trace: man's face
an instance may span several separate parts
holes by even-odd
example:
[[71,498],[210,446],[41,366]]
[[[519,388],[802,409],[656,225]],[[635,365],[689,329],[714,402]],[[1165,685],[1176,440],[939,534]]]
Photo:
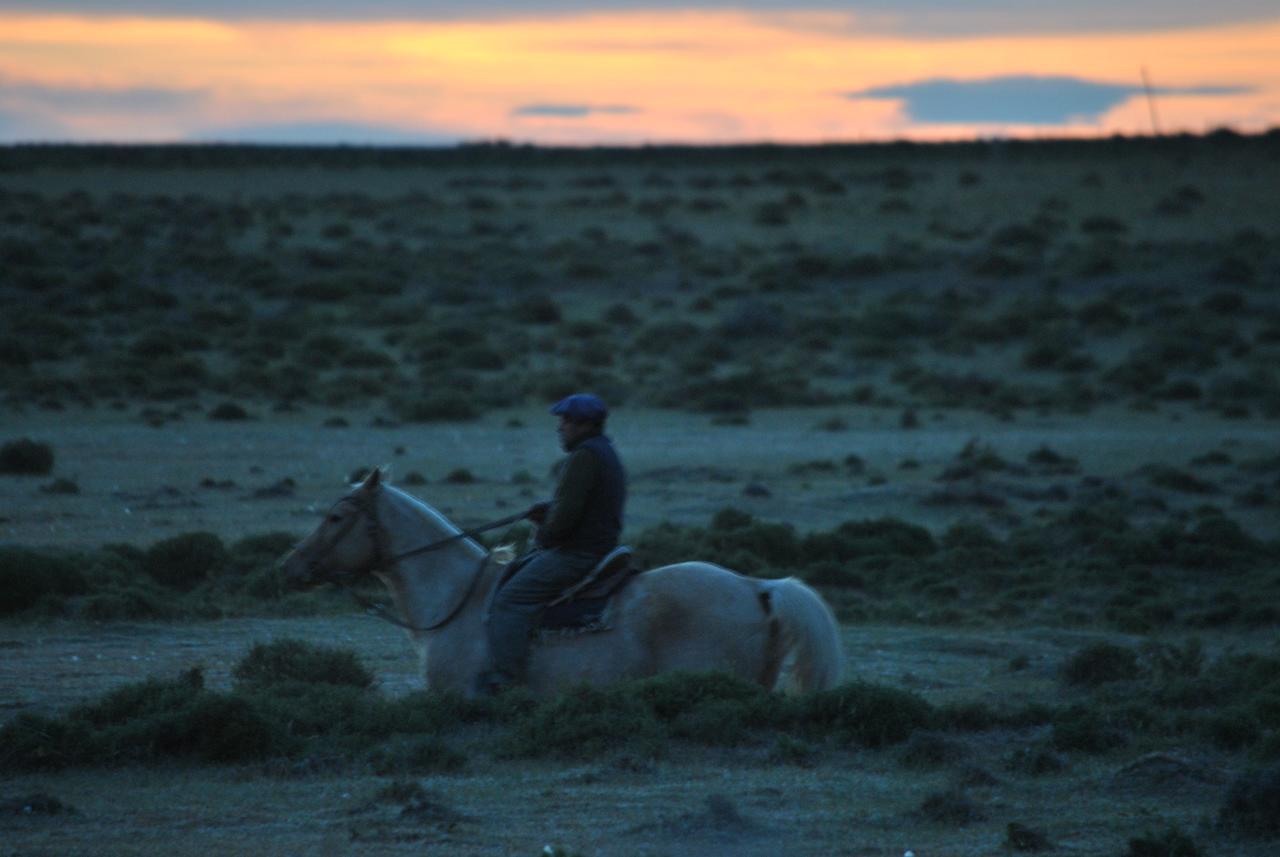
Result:
[[562,448],[567,451],[576,441],[587,434],[591,428],[591,424],[586,422],[578,422],[562,416],[558,425],[557,432]]

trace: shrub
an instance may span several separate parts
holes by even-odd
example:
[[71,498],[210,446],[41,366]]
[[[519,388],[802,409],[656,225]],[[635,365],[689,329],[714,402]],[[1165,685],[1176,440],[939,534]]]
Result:
[[1103,753],[1125,745],[1128,740],[1126,734],[1104,713],[1091,707],[1076,705],[1055,713],[1052,723],[1052,741],[1054,748],[1063,751],[1076,751],[1088,753]]
[[1066,683],[1073,686],[1094,687],[1109,682],[1131,680],[1137,678],[1140,672],[1137,655],[1134,651],[1109,643],[1101,642],[1084,647],[1071,656],[1062,667],[1061,676]]
[[1080,228],[1083,233],[1099,236],[1112,236],[1121,235],[1128,232],[1128,226],[1122,221],[1114,217],[1103,215],[1094,215],[1081,219]]
[[394,398],[391,402],[392,408],[398,418],[411,422],[438,422],[469,421],[478,418],[480,414],[471,397],[449,390],[436,390],[410,398]]
[[219,537],[210,532],[194,532],[179,535],[156,543],[147,552],[144,566],[147,573],[160,584],[185,591],[189,591],[221,570],[228,560],[228,552]]
[[244,407],[234,402],[223,402],[209,411],[208,418],[214,421],[242,421],[250,419],[250,414]]
[[916,730],[930,727],[934,713],[933,708],[921,697],[911,692],[862,682],[855,682],[811,695],[799,702],[798,724],[806,731],[833,738],[842,743],[878,748],[904,741]]
[[242,574],[265,566],[270,567],[296,545],[298,539],[294,534],[283,532],[269,532],[245,537],[232,544],[229,550],[229,558],[234,570]]
[[666,732],[649,707],[640,699],[617,688],[603,689],[584,685],[575,688],[555,699],[540,705],[516,724],[499,746],[504,754],[517,757],[535,757],[590,758],[607,751],[627,751],[644,755],[655,755],[663,741]]
[[926,769],[937,768],[960,761],[966,754],[965,747],[953,738],[934,732],[915,732],[907,740],[898,760],[906,767]]
[[634,326],[639,323],[640,319],[630,307],[621,303],[615,303],[605,310],[602,317],[605,322],[611,325],[626,327]]
[[1036,776],[1059,773],[1066,768],[1066,763],[1062,758],[1047,747],[1038,746],[1017,749],[1007,757],[1006,764],[1009,769],[1018,773]]
[[1205,494],[1217,493],[1219,489],[1215,484],[1178,468],[1167,465],[1157,464],[1150,464],[1142,467],[1138,472],[1146,478],[1148,482],[1155,486],[1184,493]]
[[1017,851],[1040,851],[1049,850],[1053,847],[1047,835],[1042,831],[1011,821],[1006,827],[1005,849]]
[[1053,473],[1068,474],[1079,472],[1079,465],[1076,459],[1062,455],[1045,445],[1042,445],[1027,455],[1027,463]]
[[513,316],[516,321],[522,323],[540,325],[557,324],[561,319],[562,315],[559,307],[552,298],[545,296],[531,296],[518,301],[513,308]]
[[453,749],[438,737],[401,736],[374,749],[368,757],[374,772],[380,776],[401,775],[423,776],[442,773],[453,773],[465,768],[468,761],[466,755]]
[[117,585],[88,595],[80,606],[79,616],[91,621],[158,620],[176,618],[180,610],[168,599],[152,585]]
[[1176,827],[1171,827],[1161,833],[1149,832],[1140,837],[1129,839],[1128,848],[1123,857],[1201,857],[1202,853],[1193,840]]
[[81,569],[83,562],[70,555],[59,555],[27,548],[0,546],[0,616],[12,615],[31,608],[46,597],[60,598],[84,593],[89,586]]
[[361,663],[357,655],[352,651],[316,645],[293,639],[283,639],[267,643],[255,644],[250,651],[234,668],[233,674],[238,683],[246,685],[266,685],[290,682],[347,686],[362,689],[371,688],[375,678]]
[[921,804],[919,812],[926,819],[935,823],[956,826],[961,826],[986,819],[986,813],[971,799],[956,788],[940,792],[936,792],[927,796]]
[[75,495],[80,493],[80,489],[77,483],[72,480],[63,478],[59,478],[39,488],[42,493],[60,495]]
[[1204,717],[1200,724],[1200,732],[1218,748],[1228,751],[1238,751],[1256,743],[1262,737],[1262,729],[1257,719],[1250,710],[1237,706],[1231,706],[1214,712]]
[[91,733],[83,723],[50,718],[23,712],[0,728],[0,765],[7,770],[55,770],[87,761],[91,751]]
[[724,558],[735,555],[740,556],[735,562],[740,566],[745,562],[750,567],[755,568],[761,565],[774,567],[794,561],[797,550],[798,541],[793,528],[787,524],[776,524],[759,521],[749,514],[730,508],[720,510],[714,515],[707,533],[710,551],[715,555]]
[[151,761],[176,756],[188,756],[210,762],[230,762],[263,757],[284,742],[283,730],[266,719],[247,700],[229,695],[210,693],[204,690],[202,670],[193,669],[172,680],[153,679],[120,688],[96,703],[73,709],[67,720],[88,724],[93,730],[87,746],[90,759]]
[[0,474],[23,475],[44,475],[50,473],[53,469],[55,457],[51,446],[45,443],[35,441],[28,438],[5,442],[0,448]]
[[857,561],[861,563],[888,558],[922,559],[936,553],[937,543],[926,528],[893,518],[882,518],[875,520],[850,521],[840,524],[833,531],[813,533],[805,537],[801,544],[801,555],[804,562],[831,561]]
[[1280,837],[1280,766],[1273,766],[1267,769],[1247,771],[1239,776],[1230,786],[1218,816],[1219,825],[1231,831],[1266,838]]

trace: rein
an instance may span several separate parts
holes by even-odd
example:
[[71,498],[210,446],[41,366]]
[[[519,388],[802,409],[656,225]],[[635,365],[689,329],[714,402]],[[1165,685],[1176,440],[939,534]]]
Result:
[[461,610],[473,594],[482,576],[490,556],[488,552],[482,558],[465,593],[440,621],[426,626],[415,626],[395,616],[387,605],[367,598],[348,586],[345,581],[334,581],[349,593],[356,603],[369,615],[381,619],[404,629],[417,632],[425,632],[439,629],[450,622]]
[[[411,549],[387,556],[383,550],[382,529],[376,511],[376,500],[365,501],[352,495],[338,502],[351,502],[364,516],[369,537],[374,547],[375,555],[373,562],[359,574],[366,575],[395,565],[406,558],[441,549],[457,541],[469,538],[473,540],[481,533],[507,526],[525,518],[523,512],[481,525]],[[386,605],[366,598],[349,586],[355,574],[333,575],[329,581],[346,590],[357,604],[368,614],[410,631],[425,632],[439,629],[451,621],[473,595],[491,555],[490,551],[486,550],[464,594],[442,619],[427,626],[416,626],[394,616]],[[355,518],[309,562],[314,569],[324,556],[341,542],[355,525]]]

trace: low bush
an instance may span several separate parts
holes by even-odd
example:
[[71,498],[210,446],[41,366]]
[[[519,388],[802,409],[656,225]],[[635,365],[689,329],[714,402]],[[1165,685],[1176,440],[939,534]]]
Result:
[[1064,682],[1069,685],[1085,687],[1096,687],[1104,683],[1131,680],[1140,676],[1137,652],[1110,643],[1100,642],[1084,647],[1071,656],[1062,667],[1061,676]]
[[1045,832],[1014,822],[1007,824],[1004,846],[1007,850],[1027,852],[1034,852],[1052,850],[1053,846]]
[[72,554],[62,555],[18,547],[0,546],[0,616],[10,616],[30,609],[45,599],[58,600],[87,591],[88,584],[82,568],[83,562]]
[[650,707],[641,700],[616,688],[608,689],[580,686],[552,701],[539,706],[526,718],[516,724],[500,746],[502,754],[518,757],[590,758],[608,751],[623,751],[644,756],[656,754],[666,733]]
[[920,805],[919,814],[928,821],[947,826],[962,826],[987,819],[987,814],[977,803],[958,789],[950,789],[929,794]]
[[1204,494],[1218,493],[1219,489],[1217,485],[1178,468],[1161,464],[1148,464],[1139,469],[1138,473],[1154,486],[1183,493]]
[[211,409],[208,414],[209,419],[215,421],[243,421],[251,418],[249,412],[242,406],[234,402],[223,402]]
[[561,322],[562,314],[559,306],[550,296],[529,296],[517,302],[512,309],[514,320],[523,324],[546,325],[555,324]]
[[901,742],[932,719],[931,706],[910,692],[866,684],[850,685],[806,697],[785,697],[768,693],[751,683],[718,674],[673,674],[601,688],[581,686],[540,704],[518,692],[493,700],[466,700],[453,694],[417,693],[390,700],[370,690],[371,678],[353,654],[290,641],[256,646],[235,669],[236,685],[230,693],[217,693],[206,690],[199,668],[169,680],[153,679],[121,687],[56,719],[22,715],[0,728],[0,763],[10,771],[188,758],[215,763],[307,755],[320,746],[342,759],[360,761],[385,774],[426,774],[459,770],[467,759],[446,740],[447,733],[483,721],[500,755],[516,757],[590,758],[620,752],[642,756],[657,755],[674,740],[714,746],[787,741],[878,747]]
[[0,729],[0,758],[15,769],[61,768],[71,765],[153,762],[175,758],[189,758],[206,762],[232,762],[258,758],[283,749],[287,740],[281,725],[268,722],[245,699],[204,691],[202,674],[197,668],[168,681],[154,679],[115,690],[96,702],[74,708],[62,721],[23,715]]
[[923,769],[939,768],[959,762],[967,755],[965,747],[959,742],[948,736],[934,732],[917,731],[908,738],[898,758],[905,767]]
[[1075,705],[1057,712],[1052,720],[1052,743],[1055,749],[1062,751],[1075,751],[1093,754],[1101,754],[1126,745],[1129,740],[1128,734],[1108,712],[1086,705]]
[[1218,822],[1220,826],[1232,832],[1269,839],[1280,838],[1280,765],[1264,769],[1248,771],[1242,774],[1230,785],[1224,802],[1218,813]]
[[878,748],[902,742],[918,729],[927,728],[932,724],[934,710],[922,697],[908,691],[860,682],[855,682],[817,693],[805,698],[797,716],[799,728],[805,733],[829,737],[842,744]]
[[44,475],[50,473],[54,467],[55,456],[52,448],[49,444],[26,438],[21,438],[0,445],[0,474],[17,475]]
[[87,620],[104,622],[113,621],[166,620],[178,618],[184,611],[153,584],[149,586],[142,582],[137,584],[114,585],[100,591],[95,591],[85,597],[79,608],[79,615]]
[[437,774],[458,772],[466,767],[468,759],[465,754],[454,749],[438,737],[401,736],[375,748],[367,757],[374,772],[380,776],[427,776]]
[[1203,853],[1190,836],[1175,826],[1158,833],[1149,832],[1139,837],[1130,838],[1127,849],[1121,857],[1202,857]]
[[805,562],[835,561],[844,562],[856,562],[861,565],[878,564],[889,558],[921,559],[933,555],[937,550],[937,544],[932,535],[926,528],[893,518],[883,518],[875,520],[848,521],[825,533],[812,533],[801,542],[801,552]]
[[391,399],[391,407],[397,418],[411,422],[458,422],[476,420],[480,415],[472,397],[445,388],[409,397],[396,397]]
[[375,678],[360,662],[356,654],[348,650],[310,644],[295,639],[284,639],[266,643],[255,644],[247,655],[234,667],[233,674],[237,682],[246,685],[269,685],[284,682],[295,682],[347,686],[364,689],[372,687]]
[[190,591],[223,569],[229,558],[228,552],[218,535],[206,532],[194,532],[176,536],[157,543],[148,550],[145,559],[145,569],[154,580],[163,585],[183,591]]

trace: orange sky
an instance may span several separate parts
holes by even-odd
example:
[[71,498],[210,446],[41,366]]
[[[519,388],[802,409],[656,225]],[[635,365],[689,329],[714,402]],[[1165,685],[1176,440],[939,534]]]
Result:
[[202,20],[0,14],[0,141],[43,139],[158,141],[235,137],[238,129],[341,124],[357,137],[360,128],[393,129],[429,139],[506,139],[544,143],[813,141],[1018,135],[1148,133],[1152,123],[1142,94],[1120,97],[1099,113],[1053,123],[931,121],[898,98],[848,98],[847,93],[949,77],[962,82],[1017,76],[1072,78],[1087,83],[1139,87],[1144,65],[1161,91],[1157,102],[1161,130],[1202,132],[1222,125],[1253,132],[1280,125],[1280,16],[1268,23],[1142,33],[921,37],[860,32],[850,17],[834,13],[761,16],[738,12],[635,12],[524,19],[436,22],[206,21]]

